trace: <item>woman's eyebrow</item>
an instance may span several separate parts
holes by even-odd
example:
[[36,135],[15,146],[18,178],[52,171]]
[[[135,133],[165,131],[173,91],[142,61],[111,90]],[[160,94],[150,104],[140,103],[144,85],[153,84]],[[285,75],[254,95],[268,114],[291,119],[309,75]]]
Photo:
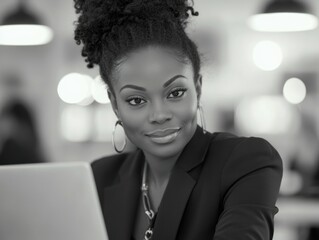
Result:
[[[163,88],[165,88],[171,84],[176,80],[179,78],[186,78],[185,76],[181,75],[177,75],[171,78],[163,84]],[[123,86],[120,90],[120,93],[123,89],[127,88],[130,88],[142,91],[146,91],[146,89],[142,87],[135,85],[127,85]]]
[[165,88],[171,84],[176,80],[177,80],[177,79],[182,77],[183,78],[187,78],[185,76],[181,75],[177,75],[171,78],[166,82],[163,84],[163,88]]
[[130,88],[142,91],[146,91],[146,89],[142,87],[135,85],[127,85],[123,86],[120,90],[120,93],[123,89],[127,88]]

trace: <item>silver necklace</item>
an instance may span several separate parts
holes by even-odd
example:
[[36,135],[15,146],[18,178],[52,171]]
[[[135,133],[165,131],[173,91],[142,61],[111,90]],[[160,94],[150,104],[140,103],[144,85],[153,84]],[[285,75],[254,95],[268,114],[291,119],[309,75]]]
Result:
[[153,234],[153,230],[157,213],[155,213],[152,209],[148,192],[149,188],[148,184],[146,183],[147,175],[147,162],[145,161],[143,172],[142,184],[141,188],[142,194],[143,204],[145,213],[147,216],[149,221],[149,225],[144,235],[144,240],[148,240],[152,239]]

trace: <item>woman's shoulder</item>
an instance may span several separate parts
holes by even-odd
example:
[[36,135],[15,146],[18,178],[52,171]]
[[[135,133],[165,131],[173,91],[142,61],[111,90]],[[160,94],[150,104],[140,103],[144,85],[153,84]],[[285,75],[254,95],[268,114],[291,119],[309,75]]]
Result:
[[212,146],[216,145],[219,149],[223,150],[227,150],[228,152],[232,152],[237,150],[238,148],[249,152],[250,150],[252,151],[258,149],[263,149],[270,152],[277,152],[277,151],[274,147],[269,141],[264,138],[255,136],[240,136],[236,134],[229,132],[214,132],[215,137],[213,137]]
[[102,157],[95,160],[91,163],[91,167],[96,181],[98,183],[102,181],[105,183],[112,181],[117,177],[117,174],[119,170],[125,161],[130,155],[132,153],[128,152],[126,153],[116,154]]
[[106,156],[101,157],[92,161],[91,164],[91,166],[93,170],[102,169],[105,171],[108,171],[110,167],[111,168],[116,168],[120,166],[125,160],[129,154],[130,153],[123,153],[119,154],[114,154]]
[[94,178],[100,201],[102,200],[103,192],[104,188],[113,184],[118,180],[118,175],[119,171],[125,162],[126,158],[127,160],[131,154],[131,152],[126,152],[128,153],[123,153],[119,154],[111,155],[99,158],[95,160],[91,163],[91,166]]
[[[213,149],[212,153],[215,153],[214,156],[218,156],[217,158],[221,160],[222,164],[222,170],[224,177],[233,176],[237,174],[242,176],[250,172],[254,172],[258,169],[265,168],[270,168],[277,169],[278,172],[282,172],[282,160],[279,153],[276,149],[269,141],[264,138],[255,136],[239,136],[235,134],[227,132],[215,132],[216,135],[211,144],[211,148]],[[212,161],[215,159],[212,157]]]

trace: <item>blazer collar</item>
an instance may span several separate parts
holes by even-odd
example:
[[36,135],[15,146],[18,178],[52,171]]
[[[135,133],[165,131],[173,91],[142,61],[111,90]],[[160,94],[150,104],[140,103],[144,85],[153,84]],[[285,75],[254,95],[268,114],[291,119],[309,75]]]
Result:
[[189,172],[191,170],[203,161],[206,153],[209,147],[210,141],[210,139],[216,134],[211,134],[210,132],[206,132],[204,135],[203,129],[199,126],[197,125],[196,131],[191,139],[185,147],[176,163],[176,167],[178,167],[185,171],[185,172]]
[[[154,228],[154,234],[153,239],[167,239],[165,240],[175,239],[182,216],[190,195],[197,181],[188,173],[194,168],[204,161],[205,155],[209,147],[210,140],[213,135],[208,132],[204,135],[202,127],[197,126],[195,133],[179,157],[173,169],[158,211],[158,216]],[[118,184],[105,188],[104,193],[104,197],[103,208],[107,229],[110,239],[123,240],[130,239],[134,225],[137,206],[140,194],[140,188],[143,164],[145,160],[143,152],[139,149],[128,157],[123,164],[119,172],[120,180]]]

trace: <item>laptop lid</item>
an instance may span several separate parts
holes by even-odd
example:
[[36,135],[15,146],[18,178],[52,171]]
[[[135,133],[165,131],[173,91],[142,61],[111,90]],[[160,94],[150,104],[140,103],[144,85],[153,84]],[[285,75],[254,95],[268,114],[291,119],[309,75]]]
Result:
[[70,163],[50,163],[28,164],[0,166],[0,240],[39,240],[86,240],[90,239],[99,240],[108,240],[100,205],[91,168],[89,163],[81,162],[74,162]]

